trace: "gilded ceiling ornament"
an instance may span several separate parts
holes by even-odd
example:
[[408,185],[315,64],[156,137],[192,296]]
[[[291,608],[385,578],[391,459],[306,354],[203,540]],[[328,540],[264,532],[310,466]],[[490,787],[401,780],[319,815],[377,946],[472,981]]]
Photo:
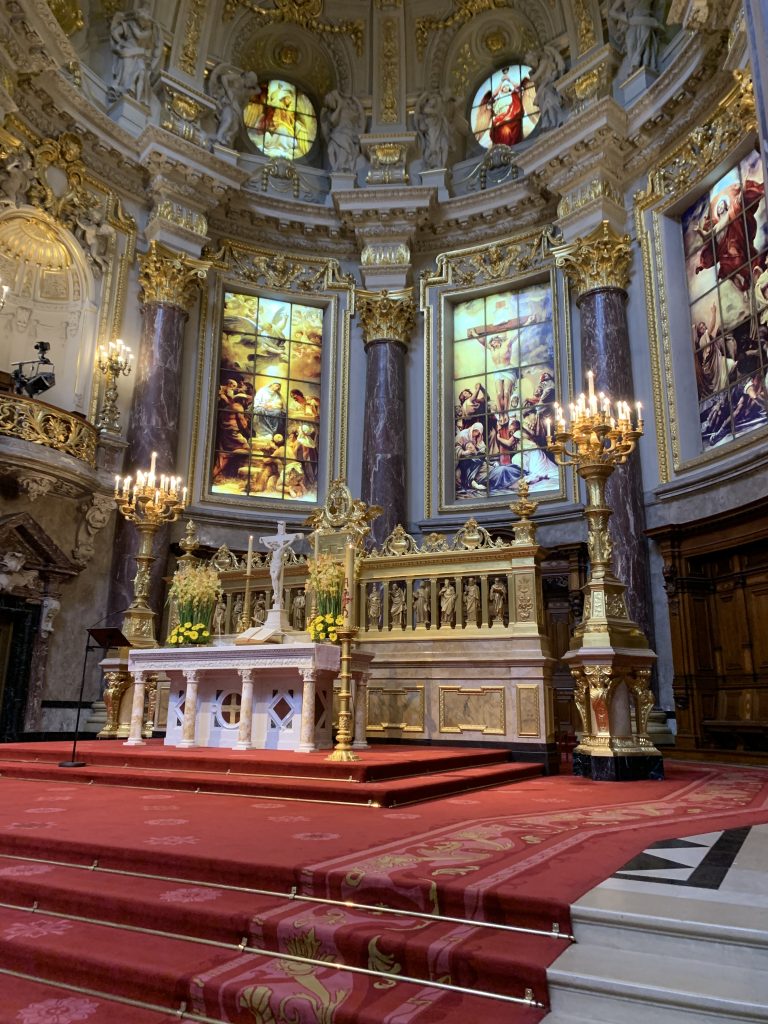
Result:
[[509,45],[509,38],[507,33],[497,28],[487,33],[483,39],[483,44],[488,53],[495,56],[503,51]]
[[362,326],[364,343],[367,345],[377,341],[388,340],[398,341],[405,345],[409,344],[416,317],[416,309],[410,289],[398,292],[390,293],[385,289],[379,292],[358,291],[357,313]]
[[552,246],[556,266],[563,269],[574,285],[578,297],[589,291],[600,288],[617,288],[626,290],[629,282],[629,273],[632,260],[630,235],[618,235],[608,221],[604,221],[587,236],[578,238],[572,244]]
[[444,254],[438,257],[438,273],[443,273],[443,268],[449,271],[451,282],[461,285],[475,285],[487,282],[498,282],[527,271],[543,262],[542,234],[538,233],[515,243],[496,243],[473,250]]
[[223,13],[224,21],[232,20],[239,6],[261,16],[268,22],[281,22],[294,24],[311,31],[328,34],[349,36],[354,46],[358,57],[363,55],[364,27],[362,20],[351,21],[347,20],[331,23],[320,21],[323,11],[323,0],[274,0],[274,7],[267,8],[252,0],[226,0]]
[[480,13],[509,6],[508,0],[455,0],[455,8],[453,12],[444,18],[418,18],[416,22],[416,35],[417,55],[422,60],[429,40],[429,32],[438,31],[463,25],[473,17]]
[[67,36],[71,36],[84,27],[84,15],[79,5],[76,0],[48,0],[49,6],[61,28]]
[[171,251],[160,245],[156,241],[152,241],[147,252],[138,255],[139,270],[140,299],[143,304],[156,303],[171,305],[186,310],[191,307],[196,297],[198,289],[206,277],[210,263]]
[[290,259],[278,253],[263,251],[253,251],[226,244],[218,253],[203,250],[203,256],[213,260],[224,269],[230,270],[244,280],[256,285],[273,289],[312,292],[327,289],[333,281],[340,280],[339,265],[336,260],[304,260]]

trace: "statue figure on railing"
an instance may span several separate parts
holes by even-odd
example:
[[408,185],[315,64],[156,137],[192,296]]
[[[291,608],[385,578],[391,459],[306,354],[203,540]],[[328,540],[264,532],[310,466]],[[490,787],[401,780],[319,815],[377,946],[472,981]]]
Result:
[[390,587],[390,624],[392,629],[403,629],[403,619],[405,608],[405,590],[395,582]]
[[219,600],[216,605],[213,617],[213,631],[214,635],[219,636],[223,635],[225,624],[226,607],[223,600]]
[[445,579],[442,587],[439,592],[440,602],[440,626],[453,626],[455,619],[456,591],[455,587],[450,579]]
[[108,90],[108,98],[112,103],[126,94],[145,106],[149,106],[153,87],[158,78],[163,51],[163,37],[159,27],[152,18],[151,8],[146,4],[140,4],[136,10],[131,12],[116,12],[113,16],[110,29],[110,39],[113,56],[113,80]]
[[291,606],[291,620],[292,628],[299,631],[304,630],[306,625],[306,596],[304,590],[299,590],[294,595]]
[[465,625],[473,624],[479,626],[481,606],[480,605],[481,598],[480,589],[475,580],[475,577],[471,576],[468,580],[464,587],[463,596],[464,611],[465,615],[464,617]]
[[489,591],[489,595],[491,607],[492,624],[503,624],[504,618],[504,612],[507,593],[505,585],[500,577],[496,577]]
[[257,595],[254,605],[252,616],[252,622],[253,626],[259,626],[264,624],[267,614],[266,599],[265,594],[262,592]]
[[367,603],[367,624],[368,628],[380,628],[381,620],[381,599],[378,588],[375,584],[368,594]]
[[413,601],[416,626],[428,626],[430,623],[431,610],[430,605],[430,590],[428,584],[422,583],[416,585],[413,592]]

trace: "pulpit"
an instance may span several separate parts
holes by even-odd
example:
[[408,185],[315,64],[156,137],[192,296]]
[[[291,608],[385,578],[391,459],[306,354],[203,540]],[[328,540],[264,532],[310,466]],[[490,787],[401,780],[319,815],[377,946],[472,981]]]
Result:
[[181,748],[204,747],[226,747],[241,750],[256,748],[308,752],[332,746],[333,682],[340,669],[340,648],[329,644],[294,642],[278,644],[254,645],[217,644],[203,647],[136,649],[129,654],[129,670],[135,679],[134,704],[128,745],[140,745],[145,684],[151,675],[164,672],[170,679],[169,709],[165,744]]

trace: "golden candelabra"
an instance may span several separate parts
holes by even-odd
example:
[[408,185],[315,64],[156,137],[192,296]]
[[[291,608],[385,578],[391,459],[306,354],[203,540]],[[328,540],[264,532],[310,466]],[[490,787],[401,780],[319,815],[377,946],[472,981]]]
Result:
[[[613,404],[607,395],[595,392],[593,372],[588,372],[588,393],[569,406],[570,424],[563,408],[556,405],[554,434],[550,420],[546,420],[547,446],[560,466],[573,465],[586,486],[590,577],[584,589],[584,610],[582,620],[574,631],[571,648],[566,657],[575,680],[575,701],[584,727],[583,737],[574,755],[574,773],[598,779],[627,779],[663,775],[660,756],[647,734],[647,720],[654,701],[648,685],[654,656],[640,627],[628,617],[624,584],[616,577],[613,567],[613,546],[607,529],[612,510],[606,500],[606,484],[617,466],[626,462],[643,434],[642,406],[636,402],[634,420],[629,403],[622,401]],[[634,724],[629,702],[634,702]]]
[[130,476],[115,478],[114,498],[120,511],[127,520],[134,523],[139,534],[139,548],[136,555],[137,571],[133,581],[133,600],[124,617],[122,631],[133,647],[157,647],[154,629],[155,612],[149,607],[150,567],[155,558],[152,552],[154,536],[159,528],[178,519],[186,503],[187,487],[181,488],[181,478],[162,475],[157,479],[155,471],[157,454],[153,452],[149,472],[137,471],[135,483]]
[[133,355],[130,349],[124,346],[122,340],[118,339],[109,343],[109,347],[100,346],[98,362],[98,367],[105,380],[103,401],[102,406],[96,426],[100,429],[116,434],[120,433],[120,413],[117,403],[118,396],[117,381],[120,376],[127,376],[131,373],[133,362]]
[[351,674],[352,647],[358,631],[354,626],[353,607],[353,596],[355,592],[355,545],[349,541],[345,548],[345,577],[342,604],[343,625],[337,632],[341,647],[338,700],[339,704],[337,735],[335,748],[326,760],[337,762],[348,762],[360,760],[352,748],[353,735],[351,703]]

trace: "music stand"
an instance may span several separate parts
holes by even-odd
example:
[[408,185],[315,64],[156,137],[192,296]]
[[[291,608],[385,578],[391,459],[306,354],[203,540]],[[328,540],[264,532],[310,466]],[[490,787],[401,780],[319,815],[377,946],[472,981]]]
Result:
[[86,674],[88,655],[93,650],[108,650],[112,648],[132,646],[119,628],[113,627],[103,627],[87,629],[87,639],[83,662],[83,666],[71,757],[70,761],[60,761],[58,767],[71,768],[77,768],[86,766],[86,762],[76,760],[76,751]]

